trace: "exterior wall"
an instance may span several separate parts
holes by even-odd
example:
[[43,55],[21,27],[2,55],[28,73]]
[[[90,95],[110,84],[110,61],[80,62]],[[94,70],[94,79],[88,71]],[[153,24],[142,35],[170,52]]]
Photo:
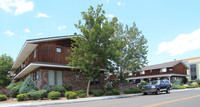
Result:
[[173,73],[180,74],[186,74],[187,76],[187,68],[181,63],[178,64],[173,67]]
[[[40,90],[43,86],[48,85],[48,70],[54,70],[55,72],[55,85],[57,84],[56,81],[56,76],[57,72],[55,71],[62,71],[63,86],[67,83],[73,84],[72,85],[72,89],[75,90],[86,90],[87,86],[87,81],[81,78],[76,78],[75,74],[77,74],[75,73],[80,71],[73,71],[69,69],[65,69],[49,68],[40,68],[40,75],[42,76],[38,76],[41,78],[38,81],[37,85]],[[105,84],[104,77],[104,76],[101,77],[103,78],[100,78],[100,84],[96,85],[90,85],[90,89],[103,89]],[[101,72],[102,75],[104,75],[104,74],[105,73]],[[80,77],[82,76],[81,74]]]

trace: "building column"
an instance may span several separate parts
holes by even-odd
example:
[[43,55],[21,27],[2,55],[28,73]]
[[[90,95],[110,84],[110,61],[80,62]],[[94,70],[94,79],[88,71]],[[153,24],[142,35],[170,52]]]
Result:
[[142,80],[144,79],[140,79],[140,82],[144,81]]
[[156,78],[159,80],[160,80],[160,78]]
[[168,78],[169,82],[171,82],[170,79],[170,75]]
[[149,84],[151,82],[151,78],[147,78],[149,79]]

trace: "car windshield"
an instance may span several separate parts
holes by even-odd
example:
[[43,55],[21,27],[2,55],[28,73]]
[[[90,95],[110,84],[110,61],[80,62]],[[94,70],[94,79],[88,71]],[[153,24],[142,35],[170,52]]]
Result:
[[152,85],[160,84],[159,83],[159,81],[153,81],[149,84]]

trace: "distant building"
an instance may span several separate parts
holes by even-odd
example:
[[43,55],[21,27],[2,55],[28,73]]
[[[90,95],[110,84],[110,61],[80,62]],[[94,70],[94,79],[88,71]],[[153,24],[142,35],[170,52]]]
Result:
[[173,61],[160,64],[154,65],[143,67],[140,73],[136,73],[131,76],[126,80],[131,81],[135,83],[138,83],[142,81],[146,81],[147,82],[155,80],[168,80],[172,83],[177,80],[181,82],[183,79],[183,78],[188,76],[187,73],[187,69],[188,69],[184,62],[180,60],[175,60],[177,61]]
[[188,78],[189,80],[193,80],[200,79],[200,57],[197,57],[193,58],[183,59],[182,61],[186,64],[188,68],[187,73],[189,75]]

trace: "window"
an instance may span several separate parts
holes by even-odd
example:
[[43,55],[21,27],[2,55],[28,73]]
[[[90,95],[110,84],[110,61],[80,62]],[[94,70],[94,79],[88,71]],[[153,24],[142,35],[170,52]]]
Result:
[[39,71],[35,72],[33,72],[33,79],[34,81],[39,79]]
[[36,58],[36,52],[37,54],[36,50],[37,49],[34,49],[33,58]]
[[94,79],[96,78],[92,78],[91,81],[90,85],[91,84],[92,85],[96,85],[100,84],[100,79],[98,78]]
[[48,85],[55,85],[55,72],[53,70],[49,70],[48,73]]
[[56,80],[57,85],[63,86],[62,85],[62,71],[57,71],[57,75],[56,73],[57,79],[56,77],[57,81]]
[[145,74],[145,71],[141,71],[140,74],[143,75]]
[[190,70],[191,80],[196,80],[197,78],[197,77],[196,64],[192,64],[191,66],[190,64]]
[[56,52],[61,53],[61,48],[56,48]]
[[25,60],[21,65],[21,69],[23,69],[26,65],[25,64]]
[[150,74],[152,75],[152,70],[150,70]]
[[163,68],[159,71],[162,72],[167,72],[167,69],[165,68]]

